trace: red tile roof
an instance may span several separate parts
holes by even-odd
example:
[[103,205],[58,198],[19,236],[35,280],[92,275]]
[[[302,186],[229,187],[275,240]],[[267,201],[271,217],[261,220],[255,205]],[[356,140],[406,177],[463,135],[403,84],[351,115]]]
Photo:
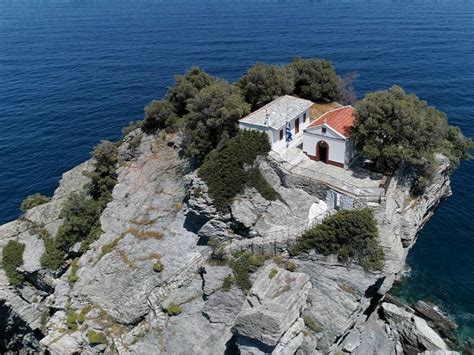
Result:
[[354,125],[355,118],[354,113],[354,108],[351,106],[345,106],[340,108],[327,112],[318,118],[310,124],[307,128],[313,128],[325,124],[329,126],[343,136],[347,138]]

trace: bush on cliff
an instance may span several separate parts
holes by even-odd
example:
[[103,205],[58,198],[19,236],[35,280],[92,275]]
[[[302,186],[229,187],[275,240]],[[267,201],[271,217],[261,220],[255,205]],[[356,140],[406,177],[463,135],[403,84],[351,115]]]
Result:
[[289,252],[294,255],[314,249],[318,253],[325,255],[336,254],[342,262],[356,261],[366,269],[380,270],[383,266],[384,254],[382,249],[378,243],[378,232],[377,223],[373,215],[372,209],[364,208],[365,209],[342,210],[324,219],[322,223],[305,232],[294,247]]
[[383,172],[392,172],[402,165],[411,167],[417,179],[414,185],[414,191],[423,192],[424,187],[428,184],[434,174],[436,167],[435,153],[441,153],[449,158],[453,166],[457,165],[461,159],[470,158],[469,152],[474,146],[472,140],[465,138],[458,128],[449,125],[445,114],[433,107],[428,106],[426,102],[421,100],[415,94],[407,94],[400,86],[393,86],[388,90],[367,94],[364,99],[358,102],[356,106],[356,118],[355,127],[351,135],[356,143],[356,147],[368,158],[373,160],[376,164],[377,169]]
[[25,212],[30,209],[34,207],[38,206],[47,202],[51,199],[50,198],[46,196],[39,193],[34,193],[36,194],[29,195],[21,204],[21,208],[22,212]]
[[116,171],[118,160],[118,154],[116,145],[109,141],[101,141],[94,149],[91,155],[94,160],[94,171],[88,174],[91,180],[90,184],[87,187],[88,193],[94,200],[98,202],[101,208],[105,208],[106,204],[111,200],[111,193],[117,181]]
[[143,130],[147,132],[152,132],[158,129],[165,129],[168,131],[172,131],[177,128],[178,122],[178,117],[175,111],[174,107],[170,102],[163,100],[155,100],[145,107],[145,117],[143,123]]
[[12,286],[16,287],[20,286],[24,281],[24,275],[17,270],[17,268],[23,265],[23,256],[25,245],[16,241],[12,240],[7,243],[3,249],[2,254],[2,266],[8,279]]
[[57,270],[63,263],[65,257],[73,246],[78,242],[82,243],[81,249],[83,252],[88,249],[89,245],[100,235],[101,231],[99,218],[103,210],[111,199],[112,190],[116,183],[117,179],[116,170],[118,158],[117,157],[117,147],[112,142],[104,141],[97,145],[92,154],[94,161],[94,171],[87,174],[92,181],[86,186],[86,191],[82,193],[71,193],[62,208],[60,216],[63,220],[63,224],[59,228],[55,238],[48,237],[44,238],[45,246],[45,252],[41,258],[42,265],[52,270]]
[[216,207],[223,212],[227,211],[232,200],[238,193],[242,192],[245,186],[254,186],[261,190],[263,195],[270,199],[276,198],[276,193],[266,181],[258,170],[250,169],[247,171],[244,167],[254,164],[256,158],[260,155],[265,155],[270,151],[270,146],[267,134],[254,131],[241,131],[237,136],[229,140],[225,147],[220,150],[217,150],[208,155],[198,172],[199,176],[205,181],[209,189],[209,193],[213,200]]

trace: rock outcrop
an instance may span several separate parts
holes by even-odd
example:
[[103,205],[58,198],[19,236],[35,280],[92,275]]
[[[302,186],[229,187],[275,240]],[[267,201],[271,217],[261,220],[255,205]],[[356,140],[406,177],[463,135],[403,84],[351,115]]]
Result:
[[[290,329],[300,318],[301,313],[306,304],[306,299],[311,286],[307,274],[297,272],[293,273],[280,268],[274,264],[269,264],[260,271],[235,322],[233,330],[238,336],[237,343],[246,349],[252,343],[263,352],[268,349],[272,349],[278,344],[284,333],[290,331],[289,335],[284,340],[283,348],[288,345],[289,341],[293,338],[292,334],[301,327]],[[241,349],[242,354],[246,352]]]
[[[9,315],[0,319],[0,329],[7,329],[8,339],[4,340],[2,351],[19,349],[46,350],[54,354],[70,353],[177,354],[312,354],[337,352],[367,354],[378,350],[385,354],[398,354],[415,349],[422,351],[446,351],[447,345],[421,316],[430,318],[422,304],[412,312],[384,300],[384,296],[402,272],[407,254],[416,239],[416,234],[431,215],[441,199],[450,193],[448,163],[440,157],[440,168],[433,183],[422,198],[411,199],[402,177],[394,177],[384,197],[377,201],[350,196],[288,173],[277,164],[263,159],[258,162],[261,172],[280,197],[275,201],[266,201],[255,189],[248,189],[235,199],[228,214],[218,213],[212,202],[206,185],[180,154],[181,137],[177,135],[144,135],[138,130],[126,137],[119,149],[120,166],[112,200],[99,217],[103,233],[77,261],[74,272],[71,267],[54,274],[41,267],[40,259],[45,247],[39,232],[45,230],[53,237],[62,222],[60,218],[61,205],[71,192],[80,191],[92,166],[90,160],[65,174],[51,201],[28,211],[22,218],[0,227],[0,249],[12,238],[25,244],[25,262],[21,269],[28,280],[23,287],[14,290],[0,269],[0,306]],[[295,258],[289,258],[288,249],[300,234],[333,212],[334,201],[342,201],[341,208],[369,206],[375,212],[386,257],[384,270],[370,272],[355,264],[342,264],[333,256],[324,257],[313,253]],[[267,259],[257,271],[249,276],[252,286],[248,294],[237,287],[233,267],[218,260],[210,260],[214,248],[222,256],[245,252],[266,255]],[[137,146],[136,137],[141,134],[141,143]],[[445,336],[451,327],[445,324]],[[288,261],[293,266],[284,268]]]

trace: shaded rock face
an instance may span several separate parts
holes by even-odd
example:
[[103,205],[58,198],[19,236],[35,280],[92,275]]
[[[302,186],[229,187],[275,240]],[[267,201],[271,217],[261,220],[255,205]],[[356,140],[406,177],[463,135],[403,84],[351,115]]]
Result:
[[[253,287],[247,295],[234,285],[224,288],[224,281],[233,274],[229,266],[210,263],[211,248],[205,244],[212,238],[221,242],[224,255],[239,251],[251,251],[289,259],[287,248],[310,225],[322,220],[331,210],[336,192],[283,172],[263,159],[258,162],[263,175],[281,197],[276,201],[266,201],[256,190],[248,189],[236,198],[227,214],[217,213],[205,184],[180,156],[181,136],[160,134],[156,136],[142,135],[140,145],[131,147],[131,141],[140,132],[136,131],[125,139],[119,150],[121,161],[113,197],[100,218],[103,234],[78,261],[75,282],[68,281],[72,269],[55,275],[41,268],[40,258],[45,247],[39,235],[38,224],[54,236],[62,221],[58,218],[62,203],[71,192],[80,190],[89,179],[82,173],[91,170],[90,160],[65,174],[51,201],[28,211],[23,219],[0,226],[0,250],[12,237],[25,244],[25,264],[21,267],[29,280],[22,289],[13,290],[0,269],[0,307],[7,312],[0,320],[0,328],[8,335],[0,350],[31,349],[47,350],[54,354],[116,352],[126,354],[270,354],[314,354],[334,352],[400,354],[414,344],[424,344],[423,349],[443,349],[441,343],[418,315],[410,314],[410,318],[385,315],[379,306],[380,300],[398,277],[417,232],[429,217],[442,196],[449,194],[449,178],[442,166],[437,179],[422,199],[409,200],[407,190],[393,182],[385,200],[375,203],[339,195],[345,207],[368,206],[374,209],[379,225],[381,241],[387,257],[383,272],[367,272],[357,265],[340,263],[335,256],[323,257],[313,253],[290,260],[297,268],[294,273],[268,260],[252,277]],[[86,333],[91,330],[105,334],[108,344],[90,345]],[[68,322],[72,314],[83,317],[72,326]],[[180,312],[171,313],[169,308],[178,304]],[[411,344],[407,339],[409,334],[418,334]],[[162,271],[153,271],[158,262],[162,267]]]
[[3,302],[0,302],[0,353],[4,354],[8,352],[15,353],[28,349],[31,351],[40,351],[39,339],[41,339],[42,335],[40,331],[33,331],[26,322],[15,314],[10,307]]

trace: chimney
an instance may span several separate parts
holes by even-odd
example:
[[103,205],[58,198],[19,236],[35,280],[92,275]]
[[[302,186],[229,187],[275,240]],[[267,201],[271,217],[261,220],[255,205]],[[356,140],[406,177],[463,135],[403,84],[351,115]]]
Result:
[[270,114],[267,108],[265,111],[265,119],[264,124],[267,126],[271,125],[270,124]]

